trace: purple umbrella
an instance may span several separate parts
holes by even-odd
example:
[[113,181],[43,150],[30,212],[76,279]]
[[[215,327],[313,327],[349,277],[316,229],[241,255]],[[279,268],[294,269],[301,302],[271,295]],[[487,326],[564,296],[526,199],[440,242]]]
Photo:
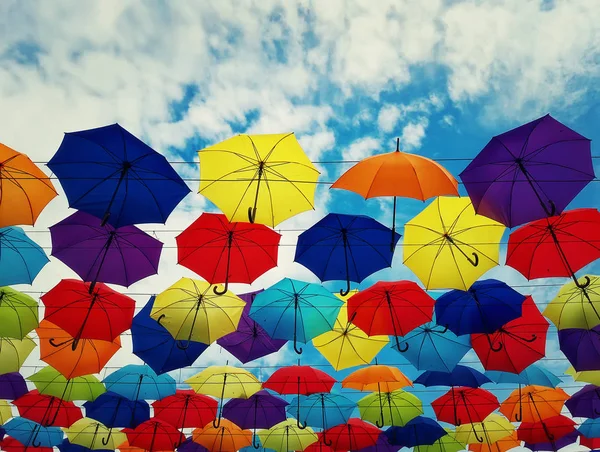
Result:
[[25,381],[21,374],[17,372],[13,372],[0,375],[0,399],[11,400],[15,400],[28,392],[27,386]]
[[565,329],[557,331],[561,350],[573,366],[576,371],[587,371],[600,370],[600,325],[590,330],[582,329]]
[[246,363],[278,351],[287,342],[284,340],[272,339],[260,325],[253,320],[249,315],[250,309],[255,296],[263,290],[239,295],[246,303],[236,331],[229,334],[217,340],[217,343],[228,351],[243,363]]
[[570,129],[547,114],[546,116],[494,137],[460,175],[477,213],[498,221],[509,227],[514,227],[525,223],[561,213],[576,195],[595,177],[592,162],[590,140]]
[[525,442],[525,447],[535,452],[552,451],[556,451],[563,448],[576,442],[579,434],[575,429],[574,431],[552,442],[538,443],[533,444]]
[[400,448],[400,446],[396,446],[391,444],[387,436],[382,432],[378,438],[376,443],[372,446],[357,450],[357,452],[397,452]]
[[[285,421],[287,417],[286,413],[286,409],[288,402],[278,397],[271,394],[265,390],[261,390],[246,399],[231,399],[223,406],[223,417],[227,418],[238,426],[243,429],[253,429],[255,434],[257,429],[268,429],[281,422]],[[255,443],[254,447],[258,449],[261,445]]]
[[205,447],[193,441],[191,437],[189,437],[177,447],[177,451],[180,452],[210,452]]
[[159,260],[163,244],[158,240],[147,234],[135,226],[124,226],[116,229],[108,224],[101,226],[102,220],[84,212],[79,211],[49,228],[51,233],[52,243],[52,256],[59,259],[73,270],[85,281],[91,281],[90,293],[96,281],[128,286],[146,277],[157,273]]
[[570,399],[566,401],[565,405],[573,417],[596,418],[600,418],[600,387],[591,384],[585,386],[570,397]]

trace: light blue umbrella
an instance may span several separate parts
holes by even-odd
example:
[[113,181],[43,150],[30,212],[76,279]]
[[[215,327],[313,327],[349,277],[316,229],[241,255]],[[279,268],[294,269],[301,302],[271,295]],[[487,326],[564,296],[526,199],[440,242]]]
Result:
[[63,431],[57,427],[45,427],[28,419],[21,417],[15,417],[8,421],[3,427],[7,435],[11,436],[21,443],[28,447],[53,447],[62,443],[63,439]]
[[535,385],[556,388],[561,383],[561,379],[540,365],[533,364],[524,369],[521,373],[517,374],[501,371],[489,371],[485,372],[486,376],[496,383],[500,384],[504,383],[511,384],[517,384],[525,386],[530,385]]
[[579,426],[578,430],[580,434],[587,438],[600,438],[600,417],[595,419],[587,419]]
[[27,236],[22,228],[15,227],[0,228],[0,286],[8,286],[18,284],[31,284],[40,271],[49,261],[49,259],[41,247],[33,241]]
[[458,336],[447,328],[438,325],[433,321],[424,324],[416,328],[403,337],[399,336],[393,348],[406,358],[417,370],[425,370],[445,372],[451,372],[467,352],[471,349],[470,335]]
[[332,329],[343,302],[319,284],[316,284],[285,278],[256,296],[249,313],[252,319],[265,329],[272,339],[294,340],[294,349],[300,355],[303,351],[297,347],[297,342],[306,343],[315,337]]
[[172,377],[167,374],[157,375],[149,366],[143,365],[135,365],[131,364],[119,369],[107,376],[103,381],[107,390],[123,396],[133,401],[142,400],[159,400],[163,398],[176,393],[176,382]]

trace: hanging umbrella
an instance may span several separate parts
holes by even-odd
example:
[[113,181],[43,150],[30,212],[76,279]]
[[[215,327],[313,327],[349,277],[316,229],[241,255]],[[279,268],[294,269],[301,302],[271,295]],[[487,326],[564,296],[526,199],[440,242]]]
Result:
[[212,285],[207,282],[182,277],[180,280],[156,296],[151,313],[151,317],[168,330],[174,338],[184,342],[179,342],[179,347],[189,347],[191,341],[202,342],[208,345],[223,336],[235,331],[245,305],[244,301],[231,292],[227,291],[221,295],[215,294]]
[[38,302],[28,295],[18,291],[9,287],[0,287],[0,338],[24,339],[26,335],[38,326]]
[[63,431],[58,427],[46,427],[28,419],[21,417],[14,417],[4,424],[3,428],[7,434],[24,445],[36,448],[43,447],[52,447],[61,443],[63,439]]
[[[468,447],[470,451],[475,452],[506,452],[516,447],[521,447],[521,441],[518,439],[516,430],[512,432],[512,433],[505,437],[496,441],[490,443],[486,442],[469,444]],[[488,437],[484,438],[487,440]]]
[[158,272],[158,265],[163,243],[134,226],[124,226],[115,228],[109,224],[102,225],[100,219],[83,211],[79,211],[50,227],[52,243],[52,255],[63,262],[85,281],[91,281],[90,291],[96,282],[112,283],[128,287],[134,283]]
[[200,181],[199,193],[206,197],[222,211],[230,221],[246,221],[263,224],[273,227],[285,220],[297,214],[314,208],[314,196],[319,172],[305,154],[293,133],[250,135],[238,135],[199,151],[200,169]]
[[265,329],[268,335],[274,339],[293,340],[295,353],[302,354],[302,349],[297,347],[298,342],[306,343],[315,337],[332,329],[343,302],[320,285],[285,278],[256,296],[250,311],[250,317]]
[[437,324],[447,326],[453,332],[458,335],[478,333],[492,333],[508,322],[522,316],[522,306],[526,298],[503,282],[493,279],[488,279],[475,282],[468,291],[453,290],[442,295],[436,300],[435,308]]
[[127,439],[123,432],[113,432],[101,423],[93,419],[87,418],[82,418],[65,430],[66,435],[70,443],[85,447],[91,450],[99,450],[103,449],[114,450]]
[[244,364],[278,351],[285,345],[287,341],[283,340],[272,339],[261,326],[252,319],[249,315],[252,303],[256,295],[262,291],[259,291],[238,295],[246,304],[243,309],[238,325],[235,331],[224,336],[218,339],[217,343],[234,356]]
[[565,405],[573,417],[577,417],[594,418],[592,419],[600,418],[600,387],[591,384],[588,384],[572,395],[565,403]]
[[[375,444],[358,450],[358,451],[363,452],[397,452],[400,448],[399,446],[395,446],[390,443],[387,437],[384,432],[381,432]],[[325,452],[331,452],[329,451],[322,451]],[[333,449],[330,450],[333,451]]]
[[8,437],[1,441],[0,440],[0,445],[3,451],[8,452],[52,452],[55,450],[51,447],[40,447],[26,446],[14,438]]
[[559,415],[535,422],[522,422],[517,430],[518,438],[527,443],[541,443],[548,442],[552,443],[575,431],[575,423],[572,419]]
[[327,445],[322,441],[324,436],[320,433],[317,434],[317,435],[319,439],[318,441],[311,444],[303,450],[305,451],[303,452],[334,452],[334,449]]
[[[118,336],[112,342],[107,341],[88,339],[81,339],[78,347],[73,348],[74,338],[67,332],[46,320],[42,320],[36,331],[39,339],[40,349],[40,359],[53,367],[69,379],[81,376],[100,372],[108,362],[121,347],[121,342]],[[55,341],[59,341],[58,345]]]
[[[57,446],[58,450],[61,452],[89,452],[92,450],[82,445],[72,444],[68,439],[64,439],[62,443]],[[94,449],[98,452],[112,452],[107,449]],[[120,452],[126,452],[119,448]]]
[[[542,314],[549,319],[559,330],[563,329],[572,328],[591,329],[600,324],[600,276],[584,275],[579,281],[579,286],[586,285],[585,289],[583,289],[573,282],[568,283],[561,287],[556,297],[549,302]],[[586,283],[589,279],[590,283]]]
[[590,330],[582,329],[563,329],[558,331],[560,349],[576,371],[589,371],[600,370],[600,325],[599,325]]
[[93,401],[84,402],[85,413],[87,418],[94,419],[110,429],[117,428],[133,428],[150,418],[150,408],[147,402],[143,400],[132,401],[121,395],[110,391],[102,394]]
[[89,213],[116,227],[127,225],[145,223],[165,223],[169,215],[190,190],[165,158],[119,125],[115,124],[107,126],[70,133],[66,133],[58,150],[47,164],[51,171],[58,177],[69,202],[69,207]]
[[331,447],[336,451],[348,451],[360,449],[374,445],[377,441],[381,433],[381,430],[368,423],[361,420],[353,418],[346,423],[324,430],[323,434],[330,438],[332,445]]
[[81,409],[72,402],[62,400],[58,398],[41,394],[37,390],[33,390],[12,402],[17,408],[20,416],[33,421],[45,427],[49,426],[68,427],[83,417]]
[[55,369],[49,366],[43,368],[39,371],[27,378],[27,379],[33,383],[40,393],[53,396],[68,401],[92,401],[102,394],[106,392],[104,385],[93,375],[87,375],[68,379]]
[[28,237],[22,229],[18,227],[8,227],[4,228],[0,228],[0,286],[7,286],[19,284],[32,284],[34,280],[41,270],[49,261],[49,260],[42,248]]
[[515,428],[513,424],[508,421],[505,417],[495,413],[492,413],[481,422],[476,422],[472,424],[463,424],[457,427],[455,435],[457,440],[466,444],[476,444],[478,443],[490,445],[510,436],[514,432]]
[[191,341],[183,344],[175,339],[167,329],[150,316],[156,298],[153,296],[133,319],[131,327],[131,334],[133,346],[133,353],[141,359],[159,375],[174,370],[192,365],[201,354],[208,348],[207,344]]
[[12,339],[8,338],[0,338],[0,374],[10,373],[19,371],[24,362],[36,346],[35,342],[29,336],[25,336],[23,340]]
[[247,430],[243,430],[238,426],[232,422],[226,419],[221,419],[221,426],[215,427],[211,422],[202,428],[195,429],[192,434],[193,441],[204,446],[209,452],[235,452],[252,444],[252,433]]
[[414,452],[458,452],[462,451],[466,449],[465,444],[457,440],[453,431],[446,429],[446,434],[438,439],[433,444],[429,445],[419,445],[414,448]]
[[427,387],[436,386],[462,386],[466,387],[477,388],[484,384],[492,382],[489,378],[478,371],[468,366],[458,365],[450,372],[427,371],[417,377],[414,381],[415,384],[420,384]]
[[445,195],[458,195],[458,182],[447,170],[438,163],[421,155],[401,152],[399,146],[399,139],[397,139],[395,152],[386,153],[365,158],[353,166],[340,176],[330,188],[344,189],[357,193],[366,199],[377,197],[393,197],[392,230],[392,241],[394,236],[396,221],[396,211],[397,197],[413,198],[423,201],[433,197]]
[[434,322],[428,322],[408,332],[404,337],[398,337],[398,343],[392,347],[403,356],[418,370],[422,370],[442,372],[451,372],[457,365],[464,356],[471,348],[471,341],[469,335],[457,336],[447,328],[438,325]]
[[503,414],[509,419],[514,419],[518,422],[535,422],[543,420],[547,418],[560,415],[562,408],[569,397],[567,393],[561,388],[549,388],[541,386],[529,385],[520,390],[513,391],[509,397],[501,404],[500,411]]
[[[330,213],[305,231],[299,235],[294,260],[313,272],[322,281],[346,281],[346,288],[341,290],[340,294],[345,297],[350,291],[351,282],[361,283],[365,278],[382,269],[391,267],[394,250],[400,236],[372,218],[365,216]],[[389,245],[389,238],[392,233],[392,246]]]
[[[81,339],[96,339],[106,341],[112,341],[123,332],[131,327],[135,306],[135,301],[129,297],[114,291],[102,283],[97,283],[91,292],[93,284],[71,279],[63,279],[53,288],[40,298],[45,306],[45,319],[69,333],[72,338],[67,338],[66,342],[70,342],[72,349],[76,349]],[[51,344],[56,347],[60,347],[65,341],[51,340]]]
[[565,374],[570,375],[574,381],[578,382],[582,382],[589,383],[596,385],[600,385],[600,371],[585,371],[577,372],[571,365],[565,372]]
[[413,385],[412,381],[405,376],[398,368],[390,366],[375,364],[354,371],[342,380],[342,387],[364,391],[390,392],[404,387]]
[[[577,442],[579,435],[577,431],[573,430],[572,432],[567,434],[559,439],[551,442],[531,443],[525,442],[523,447],[527,448],[534,452],[539,451],[550,451],[559,450],[565,447],[572,445]],[[583,445],[582,443],[579,444]]]
[[155,418],[152,418],[139,425],[134,429],[124,429],[129,444],[133,446],[145,449],[149,452],[174,450],[185,440],[185,436],[173,426],[168,423]]
[[212,284],[224,283],[223,291],[219,291],[215,285],[213,289],[217,295],[223,294],[227,291],[229,283],[240,283],[251,284],[259,277],[269,270],[277,266],[278,252],[281,235],[264,225],[239,222],[229,222],[224,214],[204,213],[176,238],[178,251],[178,263],[190,269]]
[[348,314],[352,321],[356,325],[369,335],[388,334],[396,336],[396,345],[400,348],[397,336],[404,335],[418,326],[432,319],[434,300],[415,283],[410,281],[384,282],[380,281],[368,288],[352,296],[348,301]]
[[217,414],[218,402],[212,398],[198,393],[192,390],[176,390],[178,391],[174,394],[152,403],[155,418],[166,422],[174,426],[179,429],[188,428],[192,428],[201,425],[203,426],[215,420]]
[[423,416],[418,416],[409,421],[403,426],[393,426],[387,429],[385,433],[391,444],[403,447],[416,447],[422,445],[432,445],[448,433],[434,420]]
[[111,373],[104,378],[103,382],[108,390],[123,396],[133,401],[144,400],[158,400],[176,393],[176,381],[170,376],[166,374],[158,375],[148,366],[128,364]]
[[129,443],[126,439],[123,443],[118,446],[118,448],[119,452],[147,452],[145,449],[129,445]]
[[592,450],[597,450],[600,446],[600,438],[588,438],[584,436],[580,436],[580,445],[586,447],[587,447]]
[[358,405],[360,416],[363,420],[368,421],[380,427],[388,425],[395,426],[402,426],[414,418],[423,414],[422,402],[414,395],[401,389],[398,389],[390,392],[375,392],[364,397],[358,401]]
[[11,417],[12,419],[12,413],[10,404],[5,400],[0,400],[0,425],[2,425],[6,423]]
[[511,384],[544,386],[552,388],[556,388],[561,383],[561,379],[540,365],[532,364],[526,368],[521,372],[517,374],[511,372],[497,371],[486,371],[485,375],[498,384],[506,383]]
[[302,429],[298,428],[296,419],[288,419],[268,429],[260,431],[258,435],[264,448],[268,448],[277,452],[298,451],[304,451],[310,445],[318,441],[318,436],[309,427]]
[[[183,442],[178,446],[177,451],[180,452],[208,452],[208,449],[201,445],[193,441],[193,438],[190,436]],[[122,452],[122,448],[120,448],[121,450]]]
[[494,219],[511,228],[530,221],[561,213],[574,197],[595,177],[591,156],[590,141],[548,115],[494,137],[460,175],[467,191],[478,213]]
[[578,430],[580,434],[587,438],[594,439],[600,438],[600,421],[596,418],[592,419],[587,419],[579,426]]
[[439,197],[405,225],[403,249],[404,263],[412,270],[427,289],[455,289],[466,290],[488,270],[498,265],[499,259],[499,243],[505,229],[500,223],[480,215],[476,215],[470,200],[466,198]]
[[21,374],[17,372],[11,372],[4,374],[0,375],[0,399],[9,400],[14,400],[18,398],[28,392],[27,386],[25,381]]
[[458,387],[452,387],[449,391],[431,403],[438,420],[444,422],[459,426],[466,423],[471,424],[483,421],[486,417],[500,406],[498,400],[495,395],[488,391],[480,388]]

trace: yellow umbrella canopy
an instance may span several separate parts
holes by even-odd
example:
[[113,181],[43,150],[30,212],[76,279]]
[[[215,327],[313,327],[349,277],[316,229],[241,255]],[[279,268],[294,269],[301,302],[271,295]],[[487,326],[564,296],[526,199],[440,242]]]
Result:
[[469,198],[447,197],[438,197],[420,213],[407,223],[404,230],[403,254],[404,262],[416,275],[427,289],[455,289],[466,290],[481,276],[490,269],[498,265],[499,257],[500,241],[506,226],[476,213]]
[[262,384],[253,374],[246,370],[228,365],[223,366],[211,366],[184,381],[191,386],[194,391],[201,394],[225,398],[241,398],[246,399],[262,389]]
[[505,417],[501,415],[493,413],[484,418],[483,422],[462,424],[456,428],[455,434],[455,438],[462,443],[467,444],[474,444],[481,443],[488,444],[493,444],[511,435],[515,430],[514,425]]
[[21,340],[8,338],[0,338],[0,375],[3,374],[13,372],[18,372],[26,359],[36,346],[35,342],[28,335]]
[[262,430],[257,433],[264,449],[271,449],[278,452],[297,451],[302,451],[312,444],[318,441],[318,437],[309,426],[301,430],[298,426],[298,421],[295,419],[288,419],[279,423],[267,430]]
[[547,306],[542,314],[554,323],[559,330],[568,328],[591,329],[600,324],[600,276],[590,275],[586,275],[578,279],[582,286],[588,277],[591,283],[584,288],[577,286],[573,281],[562,286],[557,295]]
[[584,371],[576,371],[571,365],[565,372],[566,374],[571,376],[575,381],[588,383],[592,384],[596,386],[600,386],[600,370]]
[[[226,335],[236,330],[245,305],[244,301],[228,290],[222,295],[214,294],[214,286],[206,282],[183,277],[180,280],[161,293],[156,296],[151,314],[153,318],[168,330],[175,339],[185,341],[194,341],[209,344]],[[220,294],[223,287],[218,285]]]
[[379,427],[388,426],[404,426],[407,422],[424,413],[421,400],[414,395],[401,389],[395,391],[382,393],[379,392],[370,394],[364,397],[357,402],[361,418],[366,421],[372,422]]
[[293,132],[282,134],[250,135],[238,135],[199,151],[200,169],[200,182],[199,193],[205,196],[221,210],[230,221],[248,221],[264,224],[272,227],[297,214],[314,208],[314,196],[319,173],[302,149]]
[[114,450],[128,439],[123,432],[110,429],[103,424],[93,419],[84,417],[80,419],[64,430],[70,443],[85,447],[92,450]]
[[28,295],[18,291],[10,287],[0,287],[0,337],[6,337],[18,339],[23,339],[29,332],[38,327],[38,302]]
[[12,416],[12,413],[11,406],[7,400],[0,400],[0,425],[2,425],[8,421]]

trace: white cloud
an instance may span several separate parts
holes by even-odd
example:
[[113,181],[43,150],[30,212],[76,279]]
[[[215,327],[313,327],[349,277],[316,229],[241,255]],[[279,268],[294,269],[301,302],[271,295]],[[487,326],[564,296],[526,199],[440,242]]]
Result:
[[394,105],[384,105],[379,112],[378,119],[378,123],[379,129],[386,133],[392,132],[398,121],[400,119],[401,113],[400,109]]
[[400,137],[400,145],[402,150],[407,151],[413,151],[421,147],[422,142],[426,134],[426,129],[429,123],[428,118],[423,117],[414,122],[410,122],[403,127],[401,136]]
[[382,145],[380,140],[377,138],[367,136],[359,139],[351,143],[346,149],[342,151],[342,156],[343,154],[345,160],[361,160],[371,155],[376,151],[380,150]]

